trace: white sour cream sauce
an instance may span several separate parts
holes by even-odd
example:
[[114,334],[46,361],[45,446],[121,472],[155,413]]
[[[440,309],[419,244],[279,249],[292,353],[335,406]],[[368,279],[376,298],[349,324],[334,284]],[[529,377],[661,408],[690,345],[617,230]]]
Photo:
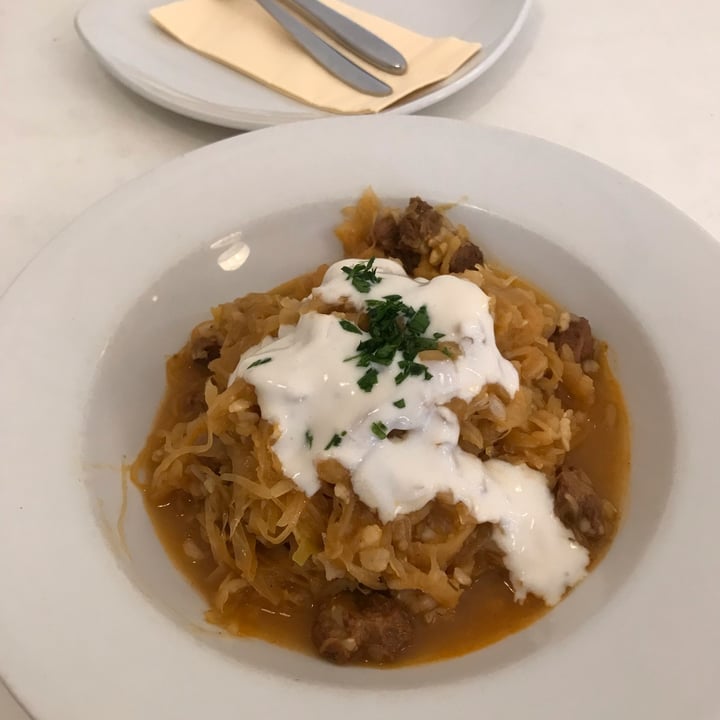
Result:
[[[369,293],[357,292],[342,269],[365,261],[345,260],[332,265],[313,294],[334,305],[345,302],[362,311],[366,300],[397,294],[412,308],[427,307],[431,325],[424,334],[444,333],[443,341],[455,342],[463,353],[453,360],[424,361],[433,377],[412,376],[396,385],[398,356],[389,367],[378,366],[378,383],[367,393],[356,384],[366,370],[345,359],[355,355],[358,343],[369,336],[345,331],[336,316],[311,312],[302,316],[296,326],[281,326],[278,338],[264,341],[243,354],[229,382],[241,377],[255,386],[263,418],[275,424],[278,436],[273,448],[287,474],[306,495],[311,496],[321,487],[314,464],[331,457],[350,470],[355,494],[385,522],[421,508],[440,493],[447,493],[467,507],[478,523],[494,523],[493,537],[502,552],[518,602],[531,592],[553,605],[585,575],[590,556],[554,514],[553,500],[544,475],[524,465],[515,465],[499,460],[484,461],[458,448],[459,423],[453,412],[442,406],[453,398],[472,399],[488,384],[497,383],[513,396],[520,386],[517,370],[497,349],[488,296],[475,284],[454,276],[440,276],[429,281],[410,278],[396,261],[380,259],[375,261],[379,283],[371,285]],[[371,427],[381,421],[389,432],[395,429],[407,431],[403,438],[378,438]],[[327,447],[334,435],[342,437],[339,445]]]

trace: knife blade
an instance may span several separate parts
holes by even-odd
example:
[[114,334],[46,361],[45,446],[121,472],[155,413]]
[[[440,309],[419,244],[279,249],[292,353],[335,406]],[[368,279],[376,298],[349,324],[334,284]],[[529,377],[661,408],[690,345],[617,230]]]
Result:
[[343,55],[317,35],[285,9],[275,0],[256,0],[261,7],[267,12],[323,67],[333,75],[348,85],[365,94],[376,96],[387,96],[393,92],[391,87],[362,68]]
[[317,0],[284,0],[285,4],[296,10],[304,17],[313,23],[342,45],[363,59],[382,70],[391,73],[401,75],[407,71],[407,62],[401,53],[392,46],[374,34],[352,20]]

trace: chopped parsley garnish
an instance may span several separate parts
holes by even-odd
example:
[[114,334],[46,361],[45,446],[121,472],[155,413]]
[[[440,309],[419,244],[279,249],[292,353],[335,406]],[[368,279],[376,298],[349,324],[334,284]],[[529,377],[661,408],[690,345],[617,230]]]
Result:
[[348,433],[346,431],[341,434],[335,433],[323,450],[327,451],[333,447],[336,447],[340,445],[342,441],[342,437]]
[[362,334],[362,330],[356,325],[350,321],[342,318],[339,322],[340,326],[345,330],[352,333],[358,334]]
[[310,430],[306,430],[305,435],[305,443],[309,450],[312,446],[314,438],[312,433]]
[[429,315],[426,306],[422,305],[407,322],[407,328],[412,334],[421,335],[426,331],[430,323]]
[[396,384],[401,384],[406,379],[411,376],[418,376],[423,375],[425,380],[429,380],[433,377],[426,365],[410,360],[403,359],[398,364],[401,370],[394,378]]
[[267,358],[262,358],[255,361],[248,366],[248,369],[269,363],[272,359],[272,357],[265,357]]
[[375,436],[381,439],[385,439],[387,436],[387,426],[383,423],[378,421],[371,424],[371,430]]
[[375,384],[378,382],[378,371],[373,368],[369,368],[364,374],[358,381],[358,385],[362,390],[366,392],[370,392]]
[[427,367],[414,359],[418,354],[426,350],[434,350],[438,348],[438,341],[444,333],[435,333],[431,338],[423,335],[431,323],[426,305],[416,309],[404,303],[400,295],[387,295],[382,300],[370,299],[365,302],[368,319],[368,338],[359,343],[356,349],[358,354],[346,359],[356,361],[357,366],[369,368],[357,382],[361,389],[369,393],[378,380],[378,373],[373,365],[390,366],[394,360],[397,353],[403,357],[398,363],[400,371],[394,378],[397,385],[408,377],[421,375],[428,381],[432,376]]
[[373,266],[375,258],[371,257],[368,261],[351,266],[344,266],[340,269],[347,275],[348,280],[358,292],[365,293],[369,293],[371,284],[377,284],[381,282],[381,278],[377,278],[376,274],[377,270]]
[[392,403],[394,406],[401,409],[406,407],[406,403],[404,399],[403,400],[402,398]]

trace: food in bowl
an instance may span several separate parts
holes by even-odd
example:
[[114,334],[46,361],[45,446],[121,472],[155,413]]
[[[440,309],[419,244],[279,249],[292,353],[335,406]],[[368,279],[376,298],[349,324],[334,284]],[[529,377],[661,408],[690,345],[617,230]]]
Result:
[[236,634],[261,637],[285,646],[312,650],[332,662],[394,665],[449,657],[479,648],[523,627],[557,604],[599,561],[618,529],[629,469],[629,427],[621,390],[609,367],[606,344],[594,338],[587,319],[570,315],[533,286],[485,258],[464,227],[453,224],[444,212],[415,197],[403,210],[385,207],[370,190],[347,210],[336,232],[347,258],[293,279],[266,293],[252,293],[212,309],[212,317],[195,328],[181,350],[167,361],[167,390],[146,444],[132,468],[159,536],[173,559],[209,600],[208,620]]

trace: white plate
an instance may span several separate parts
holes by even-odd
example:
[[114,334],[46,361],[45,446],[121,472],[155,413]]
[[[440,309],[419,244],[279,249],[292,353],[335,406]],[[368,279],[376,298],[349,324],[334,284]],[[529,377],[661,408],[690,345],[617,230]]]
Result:
[[[233,128],[246,129],[326,116],[325,112],[305,105],[272,90],[183,46],[154,25],[149,19],[148,9],[163,4],[163,0],[92,0],[77,15],[76,26],[80,35],[106,69],[119,80],[141,96],[168,109],[193,118]],[[407,114],[416,112],[457,92],[492,66],[514,40],[528,13],[531,0],[352,0],[357,7],[382,16],[418,32],[435,36],[453,35],[483,44],[483,51],[445,81],[427,88],[400,102],[385,112]]]
[[[387,116],[328,120],[285,126],[241,136],[185,156],[119,190],[83,215],[46,249],[19,278],[0,303],[0,376],[2,459],[0,470],[0,669],[10,687],[39,720],[75,720],[79,718],[176,720],[230,717],[359,718],[400,716],[426,720],[477,713],[494,718],[716,718],[720,703],[716,685],[720,660],[717,445],[720,331],[716,318],[720,247],[699,228],[652,193],[585,157],[526,136],[439,119]],[[590,320],[613,348],[633,423],[633,467],[630,506],[622,529],[606,560],[568,599],[531,628],[482,651],[444,663],[389,671],[337,667],[257,641],[226,637],[202,622],[203,601],[168,562],[131,487],[124,544],[116,526],[121,500],[119,462],[139,449],[163,389],[163,357],[177,348],[213,303],[264,288],[339,254],[331,232],[340,208],[371,182],[381,196],[398,201],[416,192],[433,201],[461,201],[453,217],[466,223],[484,247]],[[249,260],[236,272],[222,272],[210,243],[239,229],[250,249]]]

